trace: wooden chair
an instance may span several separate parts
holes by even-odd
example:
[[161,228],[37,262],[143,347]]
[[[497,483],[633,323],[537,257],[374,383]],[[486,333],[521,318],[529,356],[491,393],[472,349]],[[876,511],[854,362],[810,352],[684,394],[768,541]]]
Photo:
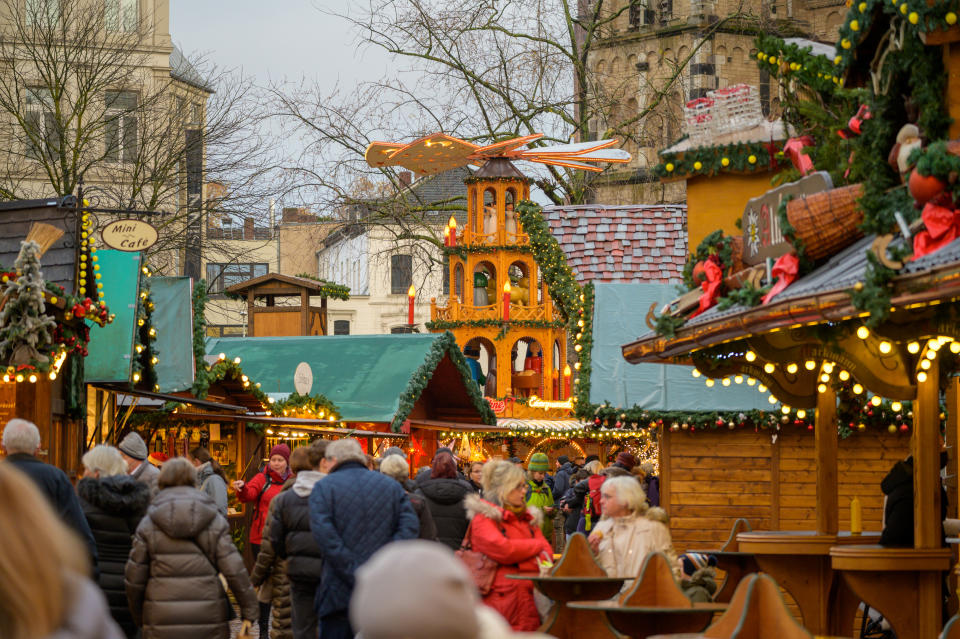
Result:
[[769,638],[786,639],[811,639],[812,635],[804,629],[788,611],[782,597],[778,586],[772,578],[765,574],[754,573],[743,579],[737,589],[727,611],[703,633],[703,639],[765,639]]
[[737,535],[742,532],[752,532],[752,527],[748,520],[743,518],[739,518],[734,521],[729,537],[721,548],[719,553],[714,553],[717,558],[717,568],[724,572],[724,578],[714,595],[714,601],[722,603],[729,603],[738,585],[745,575],[760,570],[752,555],[740,552]]
[[722,551],[733,552],[739,552],[739,543],[737,539],[737,535],[742,532],[752,532],[752,527],[748,520],[744,518],[739,518],[734,521],[729,537],[721,549]]
[[549,574],[554,577],[606,577],[607,575],[603,568],[598,564],[591,550],[586,537],[581,533],[575,533],[568,541],[561,557]]

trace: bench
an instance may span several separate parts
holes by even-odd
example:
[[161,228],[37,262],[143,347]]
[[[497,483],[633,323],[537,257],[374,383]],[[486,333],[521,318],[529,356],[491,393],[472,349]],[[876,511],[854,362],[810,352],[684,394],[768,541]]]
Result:
[[837,571],[857,596],[884,615],[900,639],[915,639],[935,637],[940,632],[941,616],[941,591],[942,573],[950,568],[950,551],[946,548],[921,549],[884,547],[877,545],[844,545],[831,548],[830,553],[833,570]]

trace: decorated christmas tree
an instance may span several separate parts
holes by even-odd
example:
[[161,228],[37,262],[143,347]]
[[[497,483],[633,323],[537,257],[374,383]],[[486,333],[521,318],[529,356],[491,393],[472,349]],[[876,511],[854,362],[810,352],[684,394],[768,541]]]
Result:
[[21,242],[21,249],[15,264],[17,277],[7,280],[3,293],[3,303],[0,315],[0,360],[12,366],[29,366],[40,367],[49,363],[49,357],[43,353],[51,352],[52,344],[51,330],[55,325],[54,319],[46,314],[43,294],[45,283],[40,267],[40,247],[35,241]]

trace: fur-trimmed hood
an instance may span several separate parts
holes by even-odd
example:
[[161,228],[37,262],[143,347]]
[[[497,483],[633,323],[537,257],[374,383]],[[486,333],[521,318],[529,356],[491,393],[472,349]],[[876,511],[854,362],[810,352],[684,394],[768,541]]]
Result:
[[[495,521],[502,521],[509,516],[517,517],[513,513],[491,502],[486,500],[471,492],[464,500],[464,505],[466,509],[468,519],[472,519],[477,514],[481,514]],[[533,524],[538,527],[541,525],[543,518],[543,513],[540,508],[532,507],[528,507],[526,512]]]
[[135,479],[128,475],[118,475],[97,479],[90,477],[82,479],[78,482],[77,491],[79,497],[91,505],[107,513],[122,517],[141,516],[146,512],[150,499],[150,489],[148,485]]

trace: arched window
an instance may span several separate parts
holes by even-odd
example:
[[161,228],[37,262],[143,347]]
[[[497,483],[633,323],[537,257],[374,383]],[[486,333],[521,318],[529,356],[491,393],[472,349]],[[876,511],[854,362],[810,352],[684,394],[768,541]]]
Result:
[[454,287],[454,295],[463,303],[464,287],[463,277],[464,276],[462,263],[455,266]]

